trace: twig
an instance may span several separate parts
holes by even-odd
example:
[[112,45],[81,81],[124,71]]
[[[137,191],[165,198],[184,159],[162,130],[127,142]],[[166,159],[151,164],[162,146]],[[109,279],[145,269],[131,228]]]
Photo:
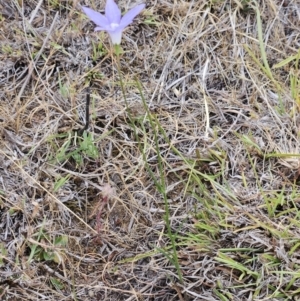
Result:
[[64,204],[55,196],[49,191],[44,187],[34,178],[28,173],[16,162],[3,151],[0,148],[0,153],[3,155],[17,167],[18,167],[23,174],[29,179],[30,179],[38,186],[50,196],[55,202],[56,203],[61,206],[78,220],[90,230],[94,233],[98,233],[96,231],[81,218]]
[[45,39],[41,48],[37,54],[34,60],[31,61],[28,68],[29,71],[27,76],[22,86],[14,104],[13,110],[15,110],[20,101],[20,99],[24,91],[24,90],[28,83],[29,79],[30,79],[34,69],[35,69],[35,64],[38,60],[42,53],[45,47],[48,40],[49,40],[50,36],[55,24],[58,17],[59,12],[57,12],[54,18],[48,33]]

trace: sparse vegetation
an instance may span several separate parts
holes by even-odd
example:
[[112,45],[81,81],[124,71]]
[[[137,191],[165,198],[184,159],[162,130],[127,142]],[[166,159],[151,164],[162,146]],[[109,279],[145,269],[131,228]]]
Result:
[[[93,26],[80,10],[78,1],[0,1],[0,88],[0,259],[0,300],[7,300],[216,300],[298,300],[300,295],[299,251],[300,245],[300,175],[299,112],[300,108],[299,43],[299,2],[268,0],[255,2],[249,0],[195,1],[147,0],[145,9],[126,30],[117,57],[106,33],[93,32]],[[85,100],[89,89],[91,98],[89,125],[86,131]],[[104,1],[87,0],[82,3],[100,11],[104,8]],[[136,3],[118,0],[118,5],[126,10]]]

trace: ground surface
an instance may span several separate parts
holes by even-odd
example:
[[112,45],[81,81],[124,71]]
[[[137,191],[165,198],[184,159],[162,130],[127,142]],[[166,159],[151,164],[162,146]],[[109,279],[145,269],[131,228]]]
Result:
[[[94,25],[80,12],[78,1],[49,0],[45,1],[8,1],[0,0],[0,207],[0,300],[298,300],[300,293],[300,210],[299,112],[300,104],[298,51],[300,44],[300,4],[298,0],[263,0],[255,7],[255,2],[239,0],[210,1],[148,0],[146,8],[123,34],[120,66],[126,98],[125,102],[115,56],[106,33],[93,32]],[[79,130],[85,125],[85,102],[88,85],[91,93],[89,132],[84,134]],[[105,5],[104,1],[85,0],[84,4],[102,12]],[[124,12],[137,3],[121,0],[117,2]]]

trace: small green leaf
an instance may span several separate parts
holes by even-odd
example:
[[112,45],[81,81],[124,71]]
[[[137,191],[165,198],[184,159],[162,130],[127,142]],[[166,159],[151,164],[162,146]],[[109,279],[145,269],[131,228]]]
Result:
[[55,246],[66,246],[68,242],[68,236],[64,235],[58,237],[56,237],[54,242]]
[[44,251],[42,254],[43,259],[42,257],[42,259],[46,261],[50,261],[54,260],[54,258],[55,256],[53,252],[48,252]]
[[150,17],[146,19],[145,18],[144,23],[147,25],[151,25],[160,26],[161,23],[157,21],[156,21],[154,17]]
[[69,180],[70,176],[70,175],[65,176],[67,177],[63,177],[59,179],[59,180],[55,182],[54,187],[54,192],[56,192]]
[[54,252],[53,254],[53,258],[52,259],[55,263],[60,264],[61,264],[62,260],[62,257],[59,252]]
[[72,155],[73,158],[76,162],[77,166],[81,166],[83,163],[83,159],[81,155],[81,154],[78,153],[80,152],[77,152]]
[[4,243],[0,243],[0,267],[5,264],[4,263],[3,259],[7,256],[8,252],[5,248],[5,247]]
[[64,286],[57,278],[51,277],[50,280],[51,283],[55,288],[60,290],[64,288]]
[[279,63],[273,66],[272,68],[274,69],[282,67],[286,65],[297,58],[298,55],[293,55],[295,56],[291,56],[285,59]]

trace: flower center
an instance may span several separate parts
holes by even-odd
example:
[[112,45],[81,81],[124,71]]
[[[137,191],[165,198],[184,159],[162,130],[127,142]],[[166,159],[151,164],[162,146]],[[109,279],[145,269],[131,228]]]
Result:
[[110,25],[112,30],[115,30],[118,26],[119,28],[119,24],[115,23],[111,23]]

